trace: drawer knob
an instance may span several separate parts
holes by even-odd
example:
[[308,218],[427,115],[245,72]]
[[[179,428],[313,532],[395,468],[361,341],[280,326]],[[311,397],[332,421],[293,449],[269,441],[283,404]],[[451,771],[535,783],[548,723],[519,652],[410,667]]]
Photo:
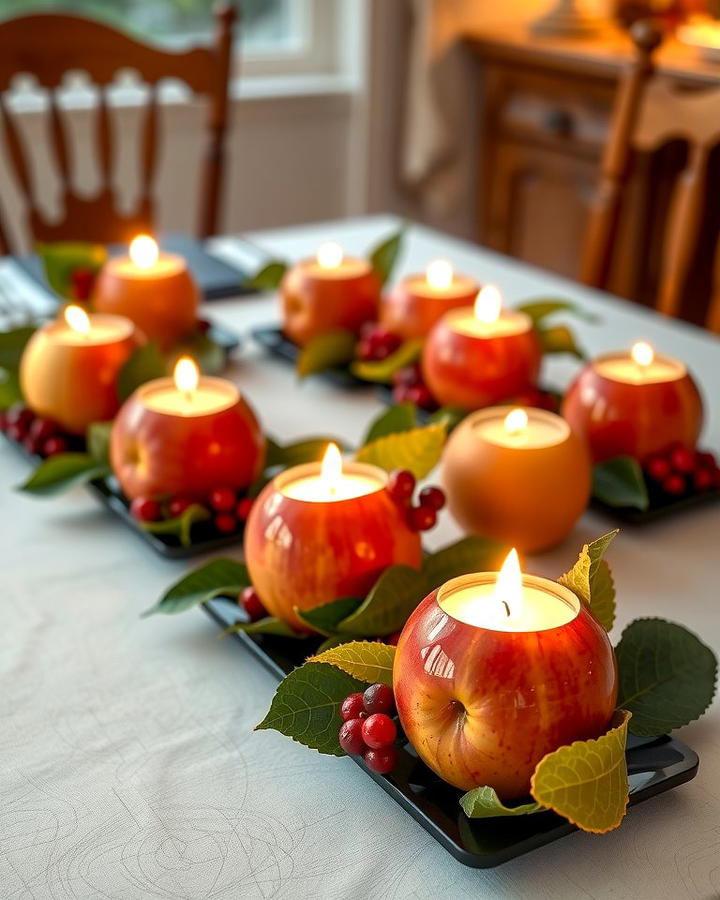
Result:
[[570,112],[564,109],[557,108],[550,111],[546,115],[544,121],[545,130],[549,133],[556,136],[567,137],[572,133],[574,125],[574,119]]

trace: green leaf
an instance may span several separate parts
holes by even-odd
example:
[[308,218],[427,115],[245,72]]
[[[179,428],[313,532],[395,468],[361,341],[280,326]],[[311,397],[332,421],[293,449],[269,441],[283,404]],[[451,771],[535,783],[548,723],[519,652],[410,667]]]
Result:
[[462,422],[469,412],[462,407],[448,406],[444,406],[432,413],[427,420],[428,424],[445,424],[448,432],[449,433]]
[[701,716],[710,704],[714,695],[717,672],[717,660],[712,650],[691,632],[679,625],[657,618],[644,618],[633,621],[623,632],[616,653],[619,675],[619,704],[634,713],[630,729],[633,734],[644,736],[654,736],[685,725]]
[[423,561],[422,570],[425,577],[428,592],[433,590],[453,578],[466,574],[477,572],[494,571],[499,568],[499,563],[507,549],[502,545],[488,538],[472,536],[460,540],[429,555]]
[[562,325],[547,327],[538,327],[536,330],[539,338],[543,353],[547,354],[568,353],[581,360],[586,359],[586,354],[577,343],[575,337],[570,329],[566,326]]
[[4,411],[16,404],[22,402],[23,398],[19,382],[19,378],[16,372],[11,370],[0,368],[0,410]]
[[18,369],[23,352],[28,342],[37,329],[33,326],[25,326],[0,333],[0,367],[13,371]]
[[110,474],[110,468],[105,464],[101,463],[88,453],[73,453],[57,454],[41,462],[32,474],[18,489],[24,492],[38,496],[50,496],[59,494],[77,485],[85,484],[95,479],[105,477]]
[[157,603],[143,613],[142,618],[158,613],[176,614],[203,603],[218,596],[236,597],[251,582],[245,565],[227,558],[218,558],[195,569],[172,586]]
[[90,455],[98,462],[110,466],[110,453],[109,448],[113,422],[109,421],[106,422],[95,422],[90,424],[87,430],[86,437],[87,448]]
[[340,756],[345,755],[338,743],[338,732],[343,720],[340,715],[340,705],[349,694],[366,689],[365,685],[335,666],[322,663],[306,663],[290,673],[279,685],[269,711],[261,723],[256,726],[255,730],[273,729],[308,747],[325,754]]
[[600,320],[596,315],[585,310],[575,302],[563,299],[547,298],[540,298],[533,300],[527,301],[517,306],[517,310],[531,317],[535,328],[546,318],[559,312],[566,312],[586,321],[591,322],[596,322]]
[[379,438],[392,434],[405,432],[413,429],[417,426],[415,405],[410,402],[391,406],[372,422],[362,442],[363,446]]
[[143,522],[139,523],[141,528],[147,532],[159,535],[172,535],[177,536],[182,547],[189,547],[192,542],[192,526],[198,522],[210,519],[211,515],[206,507],[198,503],[194,503],[187,507],[179,516],[158,521]]
[[372,641],[355,641],[329,649],[318,655],[311,657],[307,662],[328,663],[339,668],[359,681],[370,684],[381,683],[392,687],[393,669],[396,647]]
[[267,440],[266,468],[279,467],[288,468],[310,462],[318,461],[322,459],[330,443],[335,443],[339,448],[343,449],[343,442],[335,437],[327,436],[319,436],[304,439],[287,445],[283,445],[269,438]]
[[405,230],[406,229],[402,228],[387,239],[378,244],[370,253],[370,262],[380,281],[383,286],[390,276],[393,270],[402,246]]
[[329,636],[336,632],[340,622],[354,612],[363,602],[362,598],[352,597],[343,597],[309,610],[302,611],[296,607],[295,611],[299,618],[319,633]]
[[512,807],[508,807],[501,802],[495,790],[488,786],[482,786],[473,789],[464,794],[460,799],[460,804],[468,818],[484,818],[526,815],[545,811],[545,809],[536,802],[525,803]]
[[95,273],[103,266],[107,258],[107,249],[102,245],[83,242],[56,242],[52,243],[37,243],[36,248],[42,264],[46,280],[53,291],[66,300],[73,300],[72,281],[73,272],[77,269],[87,269]]
[[630,712],[623,710],[616,714],[607,733],[597,739],[578,741],[547,754],[538,764],[531,780],[531,794],[538,803],[555,811],[583,830],[594,833],[604,833],[619,827],[626,812],[629,791],[625,750]]
[[432,424],[401,433],[387,435],[364,446],[355,455],[358,461],[373,464],[388,471],[399,468],[411,471],[417,479],[421,479],[428,475],[440,460],[446,437],[446,426],[442,424]]
[[168,371],[167,363],[157,344],[152,341],[135,349],[120,370],[118,377],[117,389],[119,398],[122,402],[129,397],[139,386],[155,378],[163,377]]
[[333,368],[345,365],[353,359],[355,354],[356,337],[352,332],[341,329],[319,335],[313,339],[302,348],[297,359],[296,368],[298,375],[301,379],[313,374]]
[[198,331],[183,340],[181,344],[174,346],[171,361],[165,363],[165,371],[172,371],[174,365],[181,356],[188,356],[196,362],[201,372],[207,375],[217,375],[224,371],[226,364],[226,351],[219,345],[206,333]]
[[640,465],[637,460],[629,456],[617,456],[597,464],[593,468],[593,496],[612,507],[630,507],[645,511],[649,505],[649,501],[646,483]]
[[362,640],[361,636],[333,634],[325,639],[319,646],[317,651],[318,655],[323,652],[334,647],[349,643],[356,640]]
[[422,351],[423,342],[418,339],[411,339],[404,342],[398,349],[382,360],[372,361],[354,360],[351,366],[351,371],[353,375],[364,380],[384,384],[390,384],[393,376],[396,372],[416,362]]
[[405,623],[409,615],[428,592],[425,576],[411,567],[403,565],[394,565],[385,569],[360,606],[337,625],[337,632],[377,636],[385,636],[401,628]]
[[263,265],[254,275],[245,280],[245,286],[251,289],[262,291],[277,290],[287,269],[287,264],[279,260],[273,260]]
[[617,528],[592,542],[584,545],[573,568],[559,578],[558,582],[573,592],[591,611],[607,632],[611,629],[615,619],[615,595],[614,584],[610,570],[603,557],[608,546],[618,533]]
[[253,622],[245,623],[237,623],[225,629],[220,633],[220,638],[233,633],[242,632],[252,635],[259,634],[278,636],[299,639],[303,639],[307,636],[296,632],[285,622],[275,617],[268,616]]

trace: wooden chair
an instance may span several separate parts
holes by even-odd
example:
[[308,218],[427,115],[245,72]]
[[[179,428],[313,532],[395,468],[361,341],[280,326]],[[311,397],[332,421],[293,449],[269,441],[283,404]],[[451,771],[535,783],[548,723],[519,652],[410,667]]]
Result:
[[[212,46],[172,52],[145,45],[101,23],[71,15],[45,14],[24,16],[0,23],[0,131],[9,165],[22,192],[30,234],[38,241],[77,240],[108,242],[127,241],[130,235],[152,227],[154,216],[153,190],[158,148],[158,82],[169,77],[184,82],[194,94],[206,97],[208,142],[201,186],[199,237],[213,235],[217,229],[228,112],[228,92],[235,13],[232,5],[222,5],[216,9],[216,35]],[[8,107],[7,93],[15,76],[23,72],[31,75],[48,93],[49,137],[61,181],[63,216],[59,222],[45,221],[33,193],[29,163],[15,119]],[[149,89],[140,130],[140,200],[130,217],[119,214],[111,184],[114,154],[107,91],[120,69],[135,69]],[[70,182],[69,144],[56,94],[67,71],[85,71],[97,89],[96,126],[96,149],[102,183],[100,193],[89,199],[76,194]],[[10,252],[11,248],[0,218],[0,252]]]
[[[675,186],[664,228],[664,241],[656,308],[667,315],[677,316],[682,313],[684,290],[700,235],[705,202],[707,170],[710,153],[720,140],[720,89],[686,92],[674,91],[667,82],[654,74],[653,53],[662,41],[661,33],[648,22],[637,22],[631,30],[637,56],[621,83],[614,111],[609,140],[603,157],[601,178],[591,208],[581,264],[581,279],[584,283],[601,288],[606,286],[618,231],[619,215],[634,152],[653,153],[672,140],[683,140],[688,146],[687,160]],[[715,280],[706,317],[706,327],[720,332],[720,259],[716,259]]]

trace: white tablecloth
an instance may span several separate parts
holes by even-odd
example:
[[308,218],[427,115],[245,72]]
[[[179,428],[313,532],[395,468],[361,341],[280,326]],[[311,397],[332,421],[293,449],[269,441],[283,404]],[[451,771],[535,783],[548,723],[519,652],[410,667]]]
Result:
[[[322,757],[272,732],[253,733],[275,690],[273,678],[233,640],[217,640],[217,628],[200,612],[141,620],[138,614],[189,566],[157,557],[81,488],[55,500],[37,501],[11,490],[25,476],[26,464],[7,446],[0,450],[2,585],[0,741],[0,897],[5,898],[324,898],[585,898],[594,900],[707,898],[720,896],[720,705],[678,734],[701,755],[700,773],[694,781],[631,810],[621,829],[602,838],[578,833],[489,872],[468,869],[459,864],[350,761]],[[588,350],[594,353],[626,346],[640,337],[687,361],[704,387],[709,412],[703,443],[720,449],[720,343],[705,333],[424,229],[413,228],[399,270],[419,270],[433,257],[446,256],[480,281],[499,283],[508,302],[539,295],[570,296],[603,316],[601,325],[576,325]],[[720,513],[715,506],[641,530],[626,529],[609,552],[618,588],[619,613],[615,639],[628,619],[657,614],[682,622],[720,652],[719,570]],[[345,393],[317,378],[297,385],[291,367],[264,357],[248,340],[231,373],[260,413],[267,431],[286,439],[327,431],[355,441],[381,406],[373,390]],[[376,219],[252,235],[258,246],[291,259],[312,252],[321,239],[332,237],[359,253],[395,226],[391,218]],[[539,573],[556,575],[571,564],[582,542],[609,529],[610,523],[589,512],[561,548],[528,562]],[[211,303],[211,315],[242,331],[277,317],[272,298]],[[431,543],[444,545],[458,535],[446,514]],[[247,246],[221,241],[224,254],[253,257]],[[566,381],[576,364],[553,363],[552,378]],[[3,280],[13,277],[4,263]]]

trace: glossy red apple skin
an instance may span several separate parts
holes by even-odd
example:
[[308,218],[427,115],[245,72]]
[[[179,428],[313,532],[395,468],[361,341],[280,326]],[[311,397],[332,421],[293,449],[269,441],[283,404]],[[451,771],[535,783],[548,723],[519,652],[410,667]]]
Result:
[[522,333],[486,338],[475,337],[455,331],[445,319],[441,319],[432,329],[424,346],[421,363],[424,381],[440,405],[457,406],[471,411],[499,403],[536,385],[542,361],[542,351],[535,331],[531,328]]
[[469,280],[468,291],[447,297],[433,296],[415,292],[411,286],[423,277],[416,275],[402,280],[385,293],[381,301],[380,323],[393,333],[399,335],[404,339],[425,338],[434,326],[446,313],[459,308],[471,306],[479,290],[479,285]]
[[358,498],[330,503],[300,501],[286,497],[279,488],[276,479],[264,488],[253,506],[245,529],[244,546],[246,561],[252,582],[269,614],[280,618],[299,631],[309,631],[308,626],[298,618],[294,609],[308,610],[342,597],[365,597],[381,573],[390,565],[402,563],[419,569],[422,558],[421,537],[407,526],[404,512],[392,499],[385,489]]
[[110,444],[111,465],[125,495],[130,499],[141,496],[162,498],[178,494],[205,503],[212,489],[222,486],[241,491],[247,489],[262,469],[265,455],[265,440],[253,411],[242,397],[230,408],[204,416],[191,417],[171,416],[146,408],[141,401],[141,387],[124,404],[114,422]]
[[620,455],[629,455],[643,462],[650,455],[663,451],[676,442],[690,449],[695,447],[703,425],[703,407],[701,395],[692,377],[688,374],[678,380],[655,384],[636,385],[619,382],[603,377],[591,364],[581,372],[566,394],[562,406],[562,414],[577,434],[587,441],[594,461],[598,462]]
[[394,666],[394,688],[396,705],[404,732],[424,762],[444,780],[464,791],[482,785],[492,786],[505,801],[528,795],[531,776],[539,760],[549,752],[574,741],[598,737],[604,733],[615,709],[617,694],[617,671],[613,650],[605,631],[583,606],[573,622],[543,632],[509,633],[482,629],[462,623],[447,615],[438,605],[436,590],[417,607],[406,623],[398,643]]
[[358,333],[365,322],[376,320],[381,289],[380,281],[369,262],[359,274],[344,278],[333,278],[327,275],[319,275],[314,272],[314,260],[306,260],[295,265],[286,272],[280,287],[281,309],[284,334],[298,346],[303,346],[316,337],[331,331],[343,329]]

